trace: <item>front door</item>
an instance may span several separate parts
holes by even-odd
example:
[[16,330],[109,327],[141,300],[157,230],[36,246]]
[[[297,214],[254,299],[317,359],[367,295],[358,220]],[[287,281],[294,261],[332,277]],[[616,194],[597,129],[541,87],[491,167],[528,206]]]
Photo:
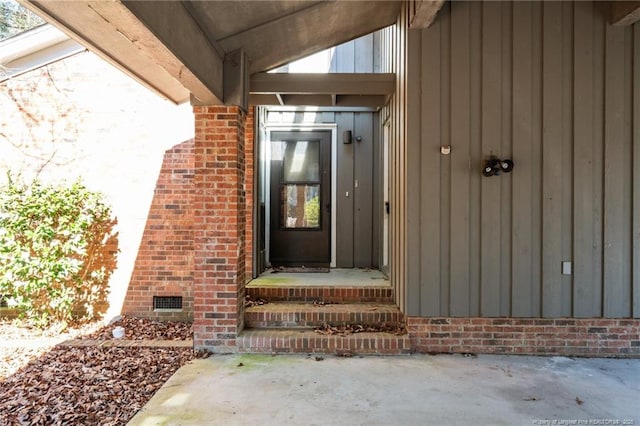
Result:
[[293,266],[328,267],[331,259],[330,243],[331,227],[331,131],[279,131],[271,133],[270,194],[270,261],[273,266]]

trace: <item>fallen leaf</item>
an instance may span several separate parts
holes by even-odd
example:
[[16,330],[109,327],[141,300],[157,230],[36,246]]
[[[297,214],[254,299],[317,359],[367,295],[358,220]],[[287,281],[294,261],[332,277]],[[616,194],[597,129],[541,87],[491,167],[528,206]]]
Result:
[[[0,352],[0,424],[58,425],[71,424],[126,425],[129,421],[178,368],[195,358],[205,356],[207,353],[197,353],[189,348],[148,348],[142,347],[112,348],[96,346],[77,347],[50,346],[33,349],[12,348],[10,352]],[[133,318],[122,318],[125,328],[131,332],[127,337],[135,339],[160,337],[166,340],[184,340],[192,338],[191,324],[173,323],[167,324]],[[40,336],[42,331],[20,328],[0,321],[0,340],[29,339],[34,336]],[[110,328],[92,325],[84,337],[77,334],[71,338],[110,339]],[[69,329],[64,333],[77,333]]]

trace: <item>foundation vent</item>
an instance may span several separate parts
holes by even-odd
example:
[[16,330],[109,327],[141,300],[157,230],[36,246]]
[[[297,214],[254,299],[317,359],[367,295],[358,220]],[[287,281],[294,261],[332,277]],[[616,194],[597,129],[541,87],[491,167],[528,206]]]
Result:
[[153,296],[153,306],[154,310],[182,310],[182,296]]

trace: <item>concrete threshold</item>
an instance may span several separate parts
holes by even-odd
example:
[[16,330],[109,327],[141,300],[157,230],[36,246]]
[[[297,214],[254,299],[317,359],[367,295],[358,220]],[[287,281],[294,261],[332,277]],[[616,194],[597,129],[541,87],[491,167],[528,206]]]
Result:
[[327,273],[307,273],[295,272],[293,273],[268,270],[255,279],[250,282],[247,287],[281,286],[292,287],[369,287],[373,286],[382,287],[390,287],[390,281],[386,278],[382,272],[378,270],[353,268],[349,269],[340,268],[338,269],[332,269]]

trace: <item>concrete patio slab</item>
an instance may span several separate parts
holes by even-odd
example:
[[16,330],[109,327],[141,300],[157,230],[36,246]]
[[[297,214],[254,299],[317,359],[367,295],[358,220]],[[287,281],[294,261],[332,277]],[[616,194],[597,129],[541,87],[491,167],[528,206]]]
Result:
[[490,425],[543,425],[547,424],[626,425],[640,424],[640,359],[575,359],[562,357],[429,355],[351,358],[304,356],[226,355],[197,360],[181,368],[132,420],[129,425]]

